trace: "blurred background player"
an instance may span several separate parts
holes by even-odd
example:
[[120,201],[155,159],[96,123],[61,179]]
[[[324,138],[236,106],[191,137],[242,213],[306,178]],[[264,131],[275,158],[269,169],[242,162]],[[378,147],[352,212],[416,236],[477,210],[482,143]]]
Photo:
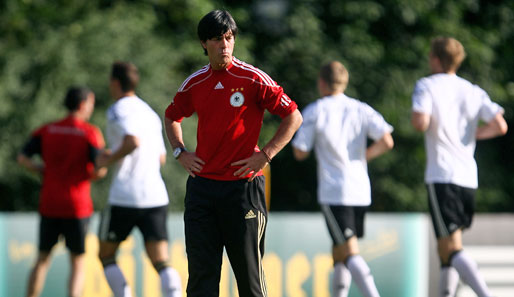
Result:
[[[507,133],[507,125],[503,117],[504,110],[497,104],[492,102],[486,92],[479,87],[456,75],[457,71],[465,57],[465,52],[461,43],[453,38],[439,37],[432,40],[429,56],[429,63],[432,75],[421,79],[416,83],[412,99],[412,124],[415,129],[425,133],[425,143],[427,158],[427,165],[425,173],[425,181],[428,191],[429,207],[436,236],[438,240],[438,251],[441,263],[440,288],[440,296],[455,296],[459,277],[473,289],[478,296],[491,296],[484,280],[480,275],[476,264],[462,249],[462,230],[470,227],[474,211],[475,193],[478,186],[477,167],[474,157],[476,140],[488,139]],[[480,120],[486,124],[479,125]]]
[[[364,218],[366,210],[371,203],[370,183],[367,171],[367,162],[391,149],[394,145],[391,133],[393,129],[382,116],[368,105],[344,94],[349,78],[346,68],[340,62],[334,61],[321,67],[318,80],[318,89],[322,98],[308,105],[302,113],[304,121],[292,142],[294,155],[297,160],[305,160],[313,148],[318,162],[318,199],[333,241],[333,250],[334,270],[332,283],[333,297],[344,297],[348,295],[352,278],[364,296],[379,296],[378,292],[369,268],[364,259],[360,256],[357,239],[364,235]],[[375,141],[367,148],[367,137]]]
[[[290,140],[301,123],[301,115],[296,105],[266,73],[233,57],[237,26],[229,11],[215,10],[204,16],[198,24],[198,36],[205,53],[209,59],[209,64],[188,77],[180,88],[166,111],[165,126],[169,141],[174,150],[174,155],[190,176],[187,182],[184,221],[189,275],[187,294],[191,297],[218,296],[223,249],[225,248],[237,281],[239,296],[244,297],[257,296],[262,297],[267,296],[262,262],[267,215],[262,170],[271,160]],[[265,110],[282,118],[281,123],[272,139],[259,151],[257,145]],[[187,152],[182,137],[181,120],[194,114],[198,116],[197,143],[196,152]]]
[[137,225],[143,236],[147,255],[160,277],[163,296],[170,297],[182,296],[180,276],[177,271],[169,266],[167,223],[168,196],[159,168],[165,163],[166,153],[162,132],[162,122],[152,108],[135,94],[135,89],[139,81],[139,74],[135,65],[125,62],[115,62],[112,67],[109,89],[115,102],[107,111],[107,138],[111,150],[99,156],[96,163],[100,166],[114,166],[113,178],[109,194],[108,205],[102,214],[99,232],[100,244],[99,256],[104,268],[106,278],[115,296],[131,296],[131,291],[115,259],[116,253],[121,242],[127,238],[133,228]]
[[[106,176],[107,168],[94,169],[94,161],[98,153],[104,146],[103,136],[98,128],[87,122],[94,111],[95,97],[92,91],[84,87],[72,87],[67,92],[64,103],[69,113],[64,119],[43,126],[35,131],[18,156],[18,163],[43,177],[39,205],[40,220],[39,239],[39,251],[36,262],[30,274],[27,293],[29,297],[39,296],[42,290],[50,263],[50,256],[52,248],[59,241],[59,236],[63,236],[67,247],[70,252],[70,261],[71,265],[68,289],[69,296],[78,297],[83,293],[85,261],[85,240],[88,229],[89,219],[93,211],[93,205],[90,194],[90,179]],[[36,154],[40,155],[43,163],[37,161],[30,158]]]

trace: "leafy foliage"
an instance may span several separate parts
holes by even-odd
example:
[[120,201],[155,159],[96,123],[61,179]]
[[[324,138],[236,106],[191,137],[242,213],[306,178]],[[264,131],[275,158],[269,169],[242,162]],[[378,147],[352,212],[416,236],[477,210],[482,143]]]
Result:
[[[15,156],[32,131],[42,124],[65,115],[62,102],[66,89],[73,84],[88,85],[96,92],[97,104],[92,123],[105,128],[105,111],[112,102],[107,89],[111,62],[118,60],[130,60],[140,68],[142,79],[137,93],[161,115],[182,82],[189,74],[207,63],[196,36],[196,26],[202,15],[215,8],[227,8],[236,19],[241,32],[237,37],[235,55],[269,73],[302,108],[317,98],[316,82],[319,66],[330,60],[341,60],[350,71],[350,82],[347,94],[368,103],[380,112],[394,127],[395,149],[369,164],[374,201],[373,209],[379,211],[426,211],[426,192],[423,185],[424,157],[423,137],[410,127],[410,98],[415,81],[428,73],[427,57],[430,38],[439,35],[452,35],[463,43],[468,55],[459,74],[483,87],[493,99],[505,108],[505,117],[512,127],[514,106],[514,50],[512,46],[514,39],[514,3],[507,1],[464,0],[452,1],[432,0],[338,1],[322,0],[244,1],[178,0],[87,1],[5,0],[0,3],[0,123],[0,191],[2,195],[0,210],[34,210],[37,206],[40,179],[24,171],[15,164]],[[510,131],[506,137],[478,143],[476,155],[481,176],[477,204],[479,211],[513,211],[514,202],[510,194],[514,191],[513,155],[513,135]],[[289,146],[272,161],[272,210],[316,210],[316,163],[313,157],[301,164],[293,160]],[[171,157],[162,170],[172,202],[171,210],[182,210],[186,174]],[[97,210],[105,203],[110,182],[108,178],[93,184],[93,195]],[[260,144],[266,143],[275,131],[280,119],[266,114]],[[195,148],[196,122],[193,118],[184,120],[184,134],[188,148]]]

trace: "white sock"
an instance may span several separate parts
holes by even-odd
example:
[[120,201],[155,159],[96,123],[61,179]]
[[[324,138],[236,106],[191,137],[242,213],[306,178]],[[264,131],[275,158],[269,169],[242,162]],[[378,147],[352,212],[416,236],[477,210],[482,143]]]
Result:
[[104,273],[108,283],[110,287],[113,292],[115,297],[132,297],[131,291],[122,273],[117,264],[110,264],[104,268]]
[[457,271],[454,267],[450,266],[442,266],[440,273],[440,280],[439,284],[440,294],[441,297],[454,297],[458,286],[459,279],[459,275]]
[[339,262],[334,265],[334,270],[332,286],[333,292],[333,297],[347,297],[349,292],[352,278],[350,272],[346,266],[341,262]]
[[161,281],[161,285],[162,289],[163,297],[182,297],[181,284],[181,280],[180,276],[176,270],[170,267],[167,267],[160,270],[159,274]]
[[354,281],[357,285],[364,297],[379,297],[378,291],[375,285],[373,277],[368,266],[364,260],[360,255],[354,255],[347,258],[346,265],[351,273]]
[[487,286],[484,280],[479,273],[477,265],[467,254],[462,251],[458,251],[451,259],[451,265],[457,270],[459,274],[461,279],[472,288],[475,293],[480,297],[487,297],[491,296]]

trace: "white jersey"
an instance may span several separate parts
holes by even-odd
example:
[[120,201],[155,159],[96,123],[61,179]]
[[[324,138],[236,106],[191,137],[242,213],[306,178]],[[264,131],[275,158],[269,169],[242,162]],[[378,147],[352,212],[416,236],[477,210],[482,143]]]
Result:
[[106,134],[110,149],[114,152],[120,147],[126,134],[139,138],[139,145],[134,151],[117,162],[114,167],[113,179],[109,195],[109,205],[139,208],[145,208],[162,206],[168,204],[168,195],[160,171],[160,156],[166,153],[162,132],[162,124],[159,117],[148,104],[136,96],[128,96],[118,100],[107,110],[107,130]]
[[355,206],[366,206],[371,204],[371,198],[370,183],[367,168],[366,153],[368,137],[374,140],[382,138],[385,134],[393,131],[393,127],[387,123],[381,115],[368,105],[343,94],[324,97],[308,105],[302,113],[304,119],[292,142],[293,146],[302,151],[308,152],[314,147],[315,154],[318,162],[318,200],[321,204]]
[[477,166],[474,157],[476,142],[476,130],[480,120],[487,122],[491,121],[496,114],[504,110],[497,104],[492,102],[486,92],[481,88],[454,74],[439,73],[420,79],[416,84],[412,98],[413,104],[412,109],[413,111],[430,115],[430,124],[425,134],[425,144],[427,155],[427,164],[425,174],[425,183],[449,183],[470,188],[478,188]]

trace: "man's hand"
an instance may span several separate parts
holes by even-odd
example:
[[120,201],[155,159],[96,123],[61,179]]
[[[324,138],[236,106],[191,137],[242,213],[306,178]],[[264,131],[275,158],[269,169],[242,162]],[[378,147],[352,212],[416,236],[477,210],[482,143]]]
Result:
[[108,167],[110,164],[110,160],[112,155],[111,150],[107,149],[105,150],[104,150],[96,157],[95,164],[97,168]]
[[182,166],[189,174],[192,177],[196,177],[195,173],[193,172],[199,172],[203,169],[203,165],[205,165],[204,161],[198,157],[196,155],[194,152],[191,152],[183,151],[180,155],[177,160]]
[[22,153],[20,153],[17,157],[17,162],[21,165],[26,168],[30,171],[42,176],[44,173],[45,168],[44,164],[33,161],[32,159],[26,156]]
[[243,178],[251,173],[252,174],[248,180],[250,183],[255,178],[259,171],[266,167],[268,163],[268,159],[265,154],[266,153],[260,152],[255,152],[251,157],[231,163],[231,166],[241,166],[241,168],[234,172],[234,176],[240,176],[238,177]]
[[478,127],[476,131],[476,139],[481,140],[490,139],[499,136],[505,135],[508,130],[508,126],[503,116],[503,111],[497,113],[494,118],[484,125]]

